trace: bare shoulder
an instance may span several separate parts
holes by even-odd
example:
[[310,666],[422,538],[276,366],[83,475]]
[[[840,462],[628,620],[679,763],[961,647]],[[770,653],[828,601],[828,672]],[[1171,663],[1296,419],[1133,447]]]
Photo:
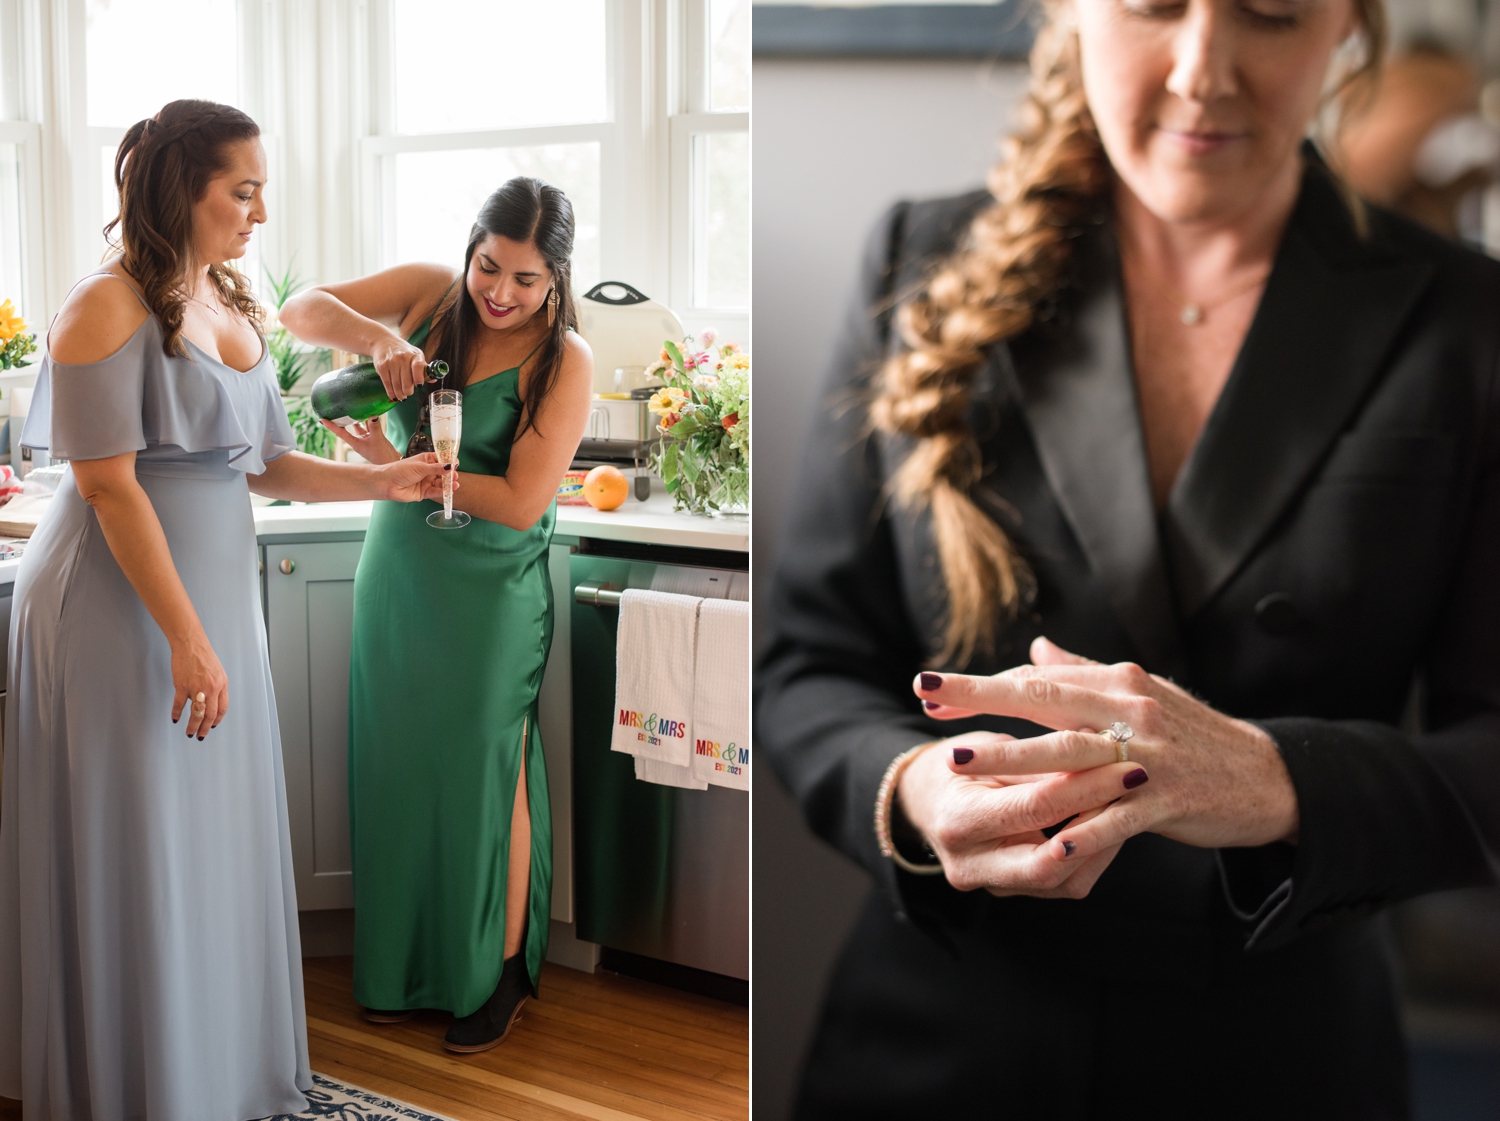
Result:
[[560,375],[565,378],[580,378],[591,383],[593,371],[593,357],[591,348],[584,338],[575,331],[568,331],[564,336],[564,347]]
[[99,362],[116,353],[134,336],[148,316],[148,312],[125,279],[116,273],[110,272],[88,276],[74,288],[53,322],[48,335],[48,352],[54,362],[73,365]]

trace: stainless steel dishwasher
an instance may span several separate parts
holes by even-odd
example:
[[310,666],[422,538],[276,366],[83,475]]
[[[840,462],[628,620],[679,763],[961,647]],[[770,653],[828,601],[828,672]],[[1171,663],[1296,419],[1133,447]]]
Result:
[[743,980],[749,977],[749,822],[747,793],[716,787],[701,791],[675,789],[635,780],[633,757],[611,751],[618,618],[617,593],[626,588],[649,588],[660,567],[745,569],[745,554],[596,542],[616,555],[581,552],[571,558],[574,849],[577,937],[603,946]]

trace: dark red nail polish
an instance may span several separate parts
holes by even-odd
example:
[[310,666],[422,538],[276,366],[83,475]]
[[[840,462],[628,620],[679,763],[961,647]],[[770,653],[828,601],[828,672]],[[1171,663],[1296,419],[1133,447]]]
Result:
[[954,747],[952,753],[954,762],[961,765],[971,762],[974,757],[974,750],[964,747]]
[[930,710],[934,710],[941,707],[939,703],[931,700],[925,700],[922,702],[925,709]]
[[451,464],[444,464],[442,470],[447,471],[451,470],[452,466]]
[[919,675],[919,682],[921,689],[928,691],[936,690],[941,686],[942,680],[939,674],[924,672]]
[[201,735],[200,735],[196,738],[201,742],[203,741],[205,737]]
[[1149,779],[1147,772],[1143,769],[1138,768],[1125,776],[1123,782],[1124,787],[1128,790],[1134,789],[1146,783]]
[[1064,840],[1062,843],[1065,857],[1069,857],[1073,856],[1076,850],[1076,844],[1070,840]]

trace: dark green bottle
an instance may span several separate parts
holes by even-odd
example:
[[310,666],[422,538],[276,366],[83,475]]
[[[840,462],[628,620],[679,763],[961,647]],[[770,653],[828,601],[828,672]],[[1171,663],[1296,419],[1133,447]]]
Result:
[[[388,395],[373,362],[365,361],[324,374],[315,381],[310,392],[310,404],[315,415],[342,428],[354,423],[367,421],[388,411],[396,404]],[[449,372],[446,363],[439,361],[428,364],[428,380],[443,378]]]

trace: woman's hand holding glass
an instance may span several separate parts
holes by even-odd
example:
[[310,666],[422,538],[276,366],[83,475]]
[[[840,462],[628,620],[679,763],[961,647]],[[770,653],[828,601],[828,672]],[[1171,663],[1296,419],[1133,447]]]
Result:
[[[1100,665],[1039,639],[1032,646],[1033,664],[988,677],[922,673],[912,686],[934,719],[957,719],[986,713],[1022,718],[1056,731],[1023,741],[993,733],[972,733],[944,740],[918,757],[903,775],[898,793],[902,810],[942,859],[948,880],[963,891],[982,886],[994,893],[1080,898],[1087,894],[1127,838],[1146,831],[1201,847],[1251,846],[1295,838],[1298,820],[1295,791],[1273,740],[1260,728],[1217,712],[1179,687],[1132,664]],[[1119,762],[1116,742],[1096,731],[1119,721],[1131,726],[1127,762]],[[1077,816],[1049,840],[1040,831]]]
[[410,396],[418,386],[426,381],[427,361],[421,349],[392,334],[373,346],[371,357],[388,395],[395,401],[401,401]]

